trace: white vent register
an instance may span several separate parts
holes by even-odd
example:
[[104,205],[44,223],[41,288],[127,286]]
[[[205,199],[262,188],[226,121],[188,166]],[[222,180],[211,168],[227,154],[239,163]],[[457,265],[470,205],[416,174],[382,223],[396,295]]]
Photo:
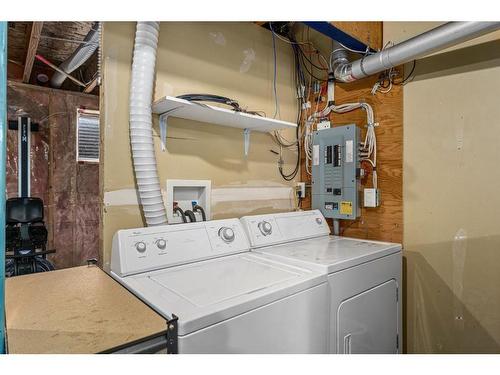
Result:
[[76,137],[77,141],[77,148],[76,146],[77,153],[76,158],[78,162],[99,162],[100,133],[99,116],[99,111],[79,109],[77,111],[77,118],[76,123],[77,133]]

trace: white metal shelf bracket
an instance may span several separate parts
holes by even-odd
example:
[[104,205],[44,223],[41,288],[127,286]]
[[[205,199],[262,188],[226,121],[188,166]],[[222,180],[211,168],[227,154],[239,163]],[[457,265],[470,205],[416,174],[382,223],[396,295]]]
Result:
[[168,126],[168,117],[174,112],[181,107],[177,107],[170,110],[164,113],[160,114],[159,119],[160,138],[161,144],[161,149],[164,153],[167,150],[166,147],[167,130]]
[[243,132],[244,138],[244,151],[245,157],[248,157],[250,141],[250,135],[251,129],[247,128],[245,128]]
[[159,116],[160,139],[161,141],[161,149],[164,153],[166,150],[166,136],[167,128],[168,124],[167,123],[168,115],[169,114],[165,113]]

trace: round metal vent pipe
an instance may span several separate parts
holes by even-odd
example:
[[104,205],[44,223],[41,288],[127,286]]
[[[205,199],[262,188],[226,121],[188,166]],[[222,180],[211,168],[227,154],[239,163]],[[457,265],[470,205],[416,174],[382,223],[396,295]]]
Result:
[[391,68],[425,56],[435,52],[494,31],[500,28],[500,22],[449,22],[429,31],[409,39],[394,46],[350,63],[346,63],[343,55],[339,61],[333,55],[332,64],[336,80],[343,82],[350,82],[370,76]]

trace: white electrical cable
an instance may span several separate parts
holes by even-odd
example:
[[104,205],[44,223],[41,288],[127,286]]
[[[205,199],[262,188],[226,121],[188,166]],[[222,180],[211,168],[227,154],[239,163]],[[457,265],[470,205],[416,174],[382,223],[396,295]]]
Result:
[[306,169],[306,173],[310,175],[312,174],[311,163],[312,165],[312,151],[313,143],[312,130],[312,126],[314,123],[314,114],[323,112],[328,106],[328,101],[322,111],[318,111],[319,107],[319,100],[317,100],[315,109],[314,113],[307,118],[305,125],[304,146],[306,157],[306,161],[305,165]]
[[[386,71],[386,77],[385,79],[383,74],[381,79],[379,76],[379,80],[377,80],[371,90],[371,94],[374,95],[378,92],[385,94],[389,93],[392,89],[393,87],[393,83],[394,79],[397,75],[397,73],[394,69],[394,67],[392,67]],[[394,46],[394,44],[392,41],[388,41],[382,49],[383,50],[388,49],[386,48],[390,47]],[[389,87],[384,90],[382,86],[383,83],[386,78],[389,82]]]
[[372,179],[373,186],[376,190],[378,184],[377,167],[377,149],[375,129],[376,124],[374,118],[373,108],[368,103],[360,102],[355,103],[347,103],[340,105],[333,105],[325,107],[322,111],[317,111],[310,116],[306,122],[305,127],[304,146],[306,157],[306,172],[311,176],[311,165],[313,156],[312,143],[312,125],[314,124],[315,120],[326,117],[332,112],[337,113],[343,113],[350,112],[357,109],[362,109],[366,111],[367,117],[367,130],[364,142],[363,141],[359,150],[360,160],[368,162],[373,166]]

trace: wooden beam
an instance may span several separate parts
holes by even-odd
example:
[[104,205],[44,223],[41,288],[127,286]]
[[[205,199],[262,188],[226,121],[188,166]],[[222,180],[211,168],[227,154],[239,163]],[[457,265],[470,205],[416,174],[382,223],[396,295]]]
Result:
[[31,28],[27,50],[25,62],[24,66],[23,79],[23,83],[28,83],[30,79],[33,66],[40,38],[41,33],[43,26],[43,22],[33,22]]
[[96,77],[86,86],[83,92],[86,93],[90,93],[94,90],[97,85],[98,81],[98,77]]
[[38,60],[44,63],[53,69],[69,78],[70,79],[77,84],[83,87],[87,86],[82,82],[75,78],[71,75],[67,73],[63,70],[43,57],[43,56],[36,54],[35,57]]
[[7,65],[7,76],[9,80],[21,81],[22,79],[23,72],[24,68],[24,65],[11,60],[8,60]]

